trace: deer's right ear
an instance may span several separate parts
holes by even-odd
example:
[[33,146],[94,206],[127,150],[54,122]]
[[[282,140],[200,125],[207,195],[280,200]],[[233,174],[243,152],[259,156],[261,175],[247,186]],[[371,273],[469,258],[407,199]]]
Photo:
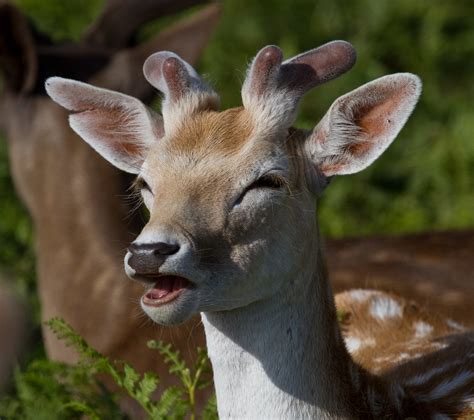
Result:
[[307,143],[307,149],[312,161],[326,177],[356,173],[366,168],[379,157],[397,136],[415,107],[421,92],[421,82],[418,76],[408,73],[400,73],[385,76],[368,83],[337,99],[309,137]]
[[51,77],[46,82],[46,90],[49,96],[56,102],[72,112],[69,118],[70,127],[102,156],[116,167],[130,173],[138,173],[149,149],[158,139],[164,135],[163,122],[161,116],[145,106],[142,102],[133,97],[73,80],[56,77]]

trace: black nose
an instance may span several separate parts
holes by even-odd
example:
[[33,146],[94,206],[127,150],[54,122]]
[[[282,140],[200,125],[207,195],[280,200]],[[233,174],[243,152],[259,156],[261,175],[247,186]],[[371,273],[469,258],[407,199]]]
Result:
[[139,244],[133,243],[129,246],[128,250],[132,256],[128,260],[128,265],[139,275],[151,275],[158,274],[159,269],[169,256],[179,252],[180,246],[176,244],[170,244],[162,242],[150,244]]

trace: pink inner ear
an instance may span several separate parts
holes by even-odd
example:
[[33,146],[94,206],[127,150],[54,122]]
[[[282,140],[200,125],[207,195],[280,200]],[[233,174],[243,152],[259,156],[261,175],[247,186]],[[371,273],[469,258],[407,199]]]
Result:
[[373,141],[383,135],[384,132],[391,129],[394,123],[393,114],[398,108],[404,97],[404,92],[389,92],[390,97],[381,102],[377,101],[373,104],[368,104],[357,109],[353,119],[355,123],[365,135],[365,140],[369,141]]
[[348,163],[347,159],[344,161],[339,161],[332,163],[325,163],[321,165],[320,170],[326,177],[337,175],[340,171],[344,169]]
[[[352,105],[354,114],[353,116],[354,124],[359,128],[362,138],[349,143],[346,147],[346,151],[354,157],[362,157],[369,152],[377,141],[383,141],[387,134],[394,129],[395,120],[397,116],[393,115],[399,110],[404,98],[406,98],[406,94],[405,90],[395,91],[391,89],[380,90],[372,92],[373,97],[369,99],[366,103]],[[332,170],[341,170],[348,162],[340,162],[340,167]]]
[[169,93],[169,100],[172,102],[179,100],[179,98],[183,96],[190,87],[190,77],[184,65],[175,57],[168,57],[163,63],[162,72],[163,70],[163,76],[166,81],[168,87]]
[[282,52],[277,46],[270,45],[263,48],[256,57],[253,63],[251,71],[251,89],[254,95],[259,96],[263,96],[269,84],[275,81],[274,79],[279,71],[283,56]]
[[109,107],[105,109],[100,108],[81,112],[72,116],[77,122],[82,124],[87,131],[96,138],[100,138],[106,145],[110,149],[116,153],[125,154],[130,157],[139,156],[141,152],[141,146],[140,139],[136,137],[138,133],[134,133],[133,128],[130,129],[134,124],[121,107]]

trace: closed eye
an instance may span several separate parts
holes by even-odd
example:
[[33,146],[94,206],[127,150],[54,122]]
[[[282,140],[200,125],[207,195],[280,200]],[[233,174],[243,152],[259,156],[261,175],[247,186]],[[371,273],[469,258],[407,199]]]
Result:
[[139,177],[134,181],[133,188],[138,191],[147,191],[151,193],[152,193],[151,187],[149,185],[143,178]]
[[245,188],[237,200],[235,201],[234,206],[240,204],[247,193],[252,190],[267,189],[276,190],[280,190],[288,184],[285,179],[277,175],[271,174],[266,174],[256,180]]
[[270,174],[268,174],[261,177],[248,186],[245,190],[244,193],[252,189],[265,188],[276,189],[280,189],[286,185],[286,181],[279,176]]

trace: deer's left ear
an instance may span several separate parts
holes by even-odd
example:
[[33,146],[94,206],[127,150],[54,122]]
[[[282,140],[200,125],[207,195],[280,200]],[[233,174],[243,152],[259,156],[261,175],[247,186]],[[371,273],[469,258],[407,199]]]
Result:
[[342,175],[359,172],[367,167],[380,156],[396,137],[415,107],[421,92],[421,81],[417,76],[409,73],[400,73],[383,77],[366,84],[351,92],[338,98],[331,106],[327,113],[310,135],[306,144],[306,148],[310,155],[311,159],[325,176]]

